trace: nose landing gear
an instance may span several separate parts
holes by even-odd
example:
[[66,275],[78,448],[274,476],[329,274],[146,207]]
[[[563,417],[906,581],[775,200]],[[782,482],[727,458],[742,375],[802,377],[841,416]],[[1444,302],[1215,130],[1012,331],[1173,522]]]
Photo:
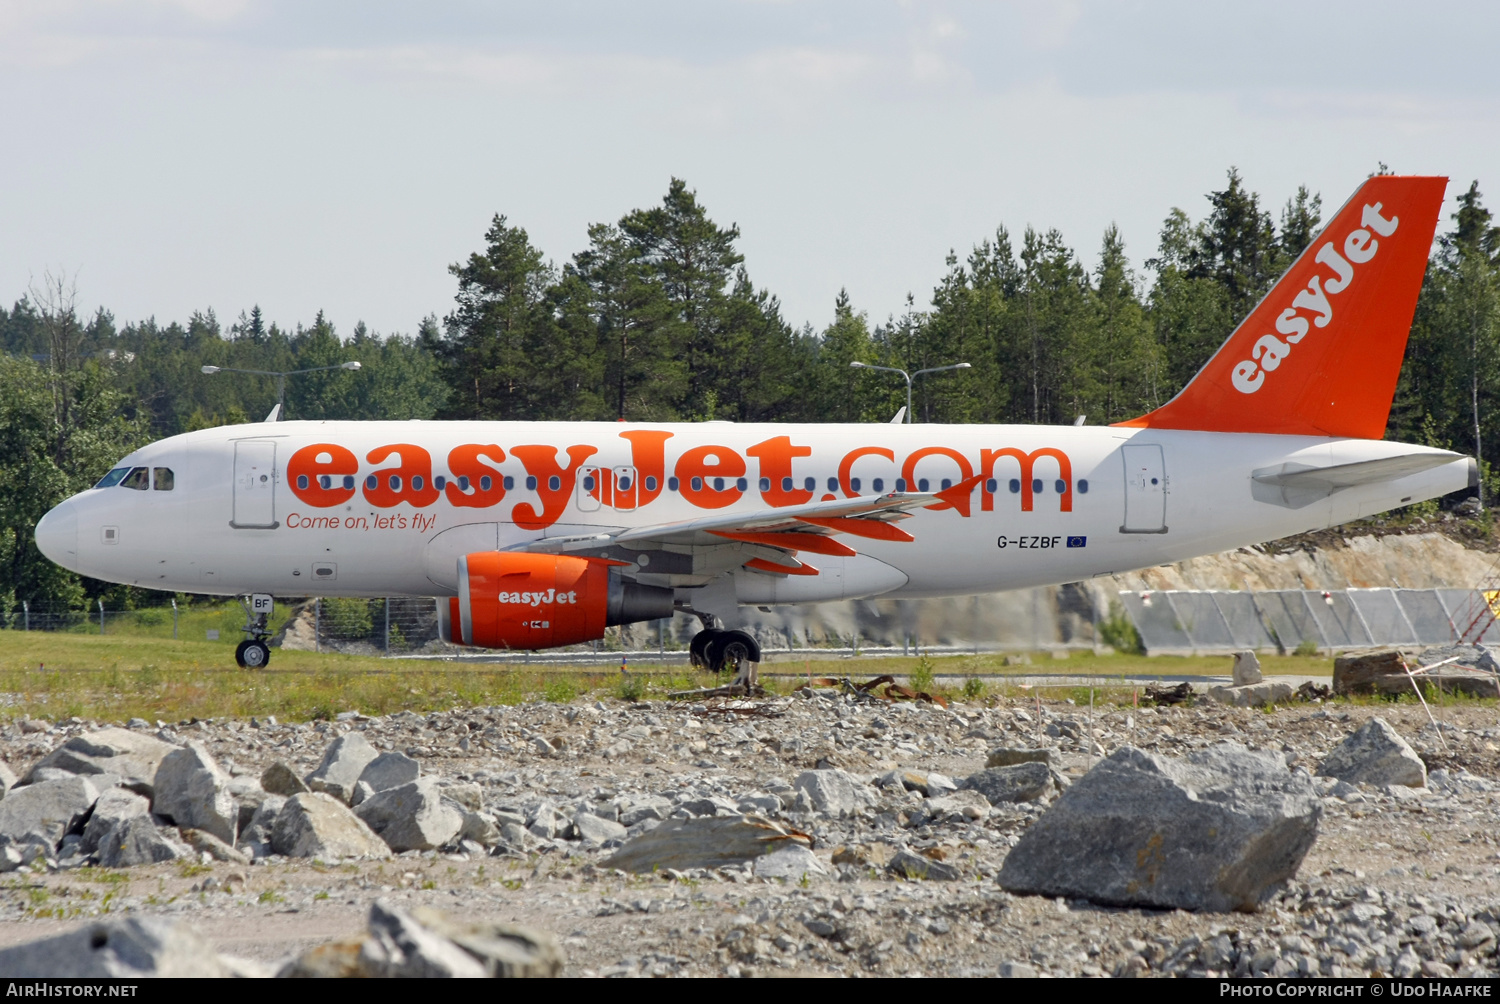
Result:
[[262,669],[269,663],[270,651],[266,641],[269,636],[268,619],[273,607],[272,597],[261,593],[250,596],[248,604],[242,597],[241,604],[246,613],[247,619],[243,632],[251,637],[237,645],[235,652],[235,661],[240,667],[250,669]]

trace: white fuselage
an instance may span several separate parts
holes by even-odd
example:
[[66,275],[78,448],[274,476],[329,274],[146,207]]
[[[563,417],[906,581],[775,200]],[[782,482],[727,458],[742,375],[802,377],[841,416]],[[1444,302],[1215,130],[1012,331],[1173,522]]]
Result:
[[[455,596],[457,558],[468,552],[515,548],[545,537],[572,536],[898,490],[934,492],[980,473],[966,516],[955,507],[921,509],[900,524],[913,543],[840,537],[860,552],[856,558],[804,555],[819,575],[779,576],[743,569],[756,546],[727,540],[711,547],[644,544],[616,555],[641,582],[690,590],[730,575],[738,603],[775,604],[870,596],[917,597],[967,594],[1070,581],[1188,558],[1328,526],[1462,489],[1469,483],[1469,461],[1461,458],[1409,476],[1346,488],[1298,508],[1256,497],[1251,474],[1286,464],[1323,467],[1440,450],[1380,441],[1105,427],[441,422],[286,422],[216,428],[168,438],[125,457],[119,466],[171,470],[171,489],[93,488],[49,512],[36,531],[40,548],[52,559],[87,576],[156,589],[215,594]],[[459,492],[456,466],[490,473],[488,496],[479,494],[477,474]],[[450,464],[465,444],[499,447],[486,457]],[[324,445],[343,448],[356,468],[339,468],[333,451],[305,452]]]

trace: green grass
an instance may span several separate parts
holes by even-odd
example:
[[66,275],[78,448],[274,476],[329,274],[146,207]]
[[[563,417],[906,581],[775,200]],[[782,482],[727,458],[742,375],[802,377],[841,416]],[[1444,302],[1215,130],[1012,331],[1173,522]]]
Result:
[[[1229,676],[1233,658],[1227,655],[1179,656],[1151,656],[1123,653],[1097,655],[1087,650],[1073,651],[1065,658],[1055,658],[1049,653],[1026,653],[1029,663],[1020,663],[1017,653],[983,653],[979,655],[928,655],[904,657],[841,657],[832,652],[828,660],[814,660],[811,664],[812,676],[845,676],[866,678],[886,673],[910,677],[926,658],[941,687],[955,677],[1007,677],[1090,675],[1112,677],[1149,678],[1160,676]],[[1263,675],[1332,676],[1334,658],[1330,655],[1285,655],[1259,654]],[[768,661],[762,663],[762,673],[802,674],[804,657],[767,652]]]
[[[479,664],[275,650],[269,669],[249,672],[234,665],[232,645],[223,642],[117,635],[0,631],[0,692],[12,696],[5,714],[58,720],[75,717],[107,721],[266,716],[297,721],[331,717],[347,709],[374,715],[545,700],[558,703],[601,696],[628,700],[659,699],[668,692],[721,684],[723,679],[679,666],[637,665],[628,677],[600,667]],[[1033,695],[1019,677],[1090,675],[1103,678],[1096,688],[1096,702],[1132,701],[1133,688],[1124,684],[1125,678],[1228,675],[1231,660],[1227,656],[1157,657],[1079,652],[1061,660],[1034,653],[1028,666],[999,654],[897,658],[831,658],[803,667],[803,659],[764,662],[761,680],[770,692],[787,694],[802,684],[802,674],[866,679],[882,674],[922,677],[931,672],[933,689],[947,698],[982,702]],[[1266,674],[1331,675],[1332,657],[1261,656]],[[1056,692],[1041,680],[1045,696],[1087,700],[1087,686],[1060,681]]]

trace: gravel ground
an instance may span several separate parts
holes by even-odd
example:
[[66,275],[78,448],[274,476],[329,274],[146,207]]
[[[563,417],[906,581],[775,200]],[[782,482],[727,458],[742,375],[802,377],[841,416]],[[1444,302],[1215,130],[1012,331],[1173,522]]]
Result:
[[[1089,709],[1050,701],[1013,701],[953,707],[862,701],[823,690],[727,713],[710,705],[605,702],[482,708],[295,725],[235,720],[131,724],[174,741],[197,740],[232,774],[256,777],[275,759],[309,772],[337,734],[359,729],[373,745],[418,757],[426,774],[480,785],[486,813],[531,831],[486,853],[409,852],[389,861],[318,862],[270,857],[245,865],[181,861],[114,871],[67,867],[0,875],[0,945],[30,940],[107,911],[182,917],[229,954],[273,962],[319,942],[360,932],[373,899],[432,905],[464,917],[521,921],[555,932],[565,945],[571,975],[1410,975],[1496,975],[1500,904],[1495,828],[1500,739],[1496,708],[1468,703],[1437,709],[1444,741],[1418,705],[1303,704],[1269,713],[1200,703],[1190,708],[1096,708],[1094,757],[1086,747]],[[1292,769],[1315,769],[1327,751],[1378,712],[1429,762],[1429,789],[1377,789],[1320,781],[1326,807],[1318,839],[1297,878],[1253,915],[1117,909],[1006,893],[994,881],[1006,853],[1045,804],[999,805],[985,816],[928,813],[921,792],[871,788],[876,803],[842,819],[812,812],[791,787],[798,773],[822,764],[870,781],[893,768],[960,778],[982,768],[992,747],[1047,745],[1060,751],[1065,776],[1082,776],[1094,758],[1127,743],[1168,755],[1229,741],[1284,753]],[[794,881],[754,878],[746,868],[633,877],[601,866],[612,851],[561,836],[577,810],[625,822],[653,804],[664,814],[757,810],[812,834],[825,872]],[[66,739],[104,723],[13,723],[0,730],[0,754],[17,774]],[[953,882],[895,878],[878,867],[886,852],[904,846],[958,869]]]

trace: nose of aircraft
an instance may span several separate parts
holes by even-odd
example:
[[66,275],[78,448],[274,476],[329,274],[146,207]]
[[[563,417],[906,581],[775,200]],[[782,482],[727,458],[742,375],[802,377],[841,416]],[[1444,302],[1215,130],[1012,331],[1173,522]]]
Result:
[[50,560],[66,568],[76,569],[78,554],[78,519],[75,504],[69,500],[61,503],[45,514],[36,526],[35,539],[39,550]]

